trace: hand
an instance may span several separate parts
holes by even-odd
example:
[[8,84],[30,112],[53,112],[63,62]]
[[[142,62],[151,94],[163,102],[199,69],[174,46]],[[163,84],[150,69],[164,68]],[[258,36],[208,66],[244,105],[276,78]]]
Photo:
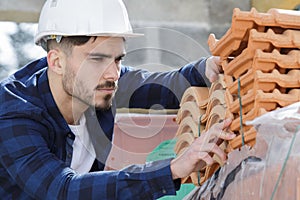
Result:
[[212,56],[208,58],[207,57],[206,63],[206,67],[205,74],[208,79],[212,82],[216,81],[218,78],[218,74],[222,73],[223,71],[221,66],[221,62],[220,57],[216,56]]
[[227,159],[226,153],[216,144],[212,141],[216,141],[216,139],[230,140],[234,138],[235,134],[227,131],[232,120],[227,119],[222,122],[215,124],[206,132],[202,134],[199,138],[197,138],[185,152],[171,161],[170,169],[171,168],[173,179],[182,178],[189,176],[193,172],[198,171],[207,165],[211,165],[215,162],[212,157],[213,154],[215,154],[219,157],[221,161],[225,163]]

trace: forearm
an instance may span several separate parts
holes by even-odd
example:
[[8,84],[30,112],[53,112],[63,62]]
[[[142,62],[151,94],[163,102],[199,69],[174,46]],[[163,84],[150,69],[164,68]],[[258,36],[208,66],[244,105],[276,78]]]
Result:
[[113,199],[156,199],[165,195],[176,195],[176,188],[173,181],[170,169],[169,161],[156,161],[158,162],[148,163],[144,165],[132,165],[120,171],[108,171],[94,172],[81,175],[75,174],[66,168],[64,171],[66,173],[60,173],[56,178],[43,196],[37,195],[42,199],[46,199],[55,197],[55,199]]
[[155,105],[161,108],[171,109],[175,109],[179,107],[179,103],[184,92],[188,87],[193,86],[200,86],[205,87],[210,84],[208,80],[205,76],[205,65],[207,59],[203,58],[198,61],[187,65],[183,67],[178,70],[174,70],[169,72],[159,73],[161,72],[152,73],[141,70],[129,70],[125,72],[122,76],[119,81],[119,89],[116,95],[117,107],[151,108]]
[[[0,176],[6,181],[5,185],[0,185],[0,194],[8,198],[12,198],[10,191],[14,189],[14,194],[18,198],[22,199],[26,198],[43,199],[125,199],[122,197],[128,197],[128,199],[154,199],[166,194],[175,194],[175,187],[172,178],[169,160],[155,162],[144,165],[134,165],[120,171],[102,171],[83,174],[79,174],[66,165],[66,163],[49,150],[49,145],[41,135],[41,133],[49,131],[43,126],[35,121],[22,119],[24,120],[0,120],[0,132],[6,134],[0,134]],[[14,123],[14,127],[9,126]]]

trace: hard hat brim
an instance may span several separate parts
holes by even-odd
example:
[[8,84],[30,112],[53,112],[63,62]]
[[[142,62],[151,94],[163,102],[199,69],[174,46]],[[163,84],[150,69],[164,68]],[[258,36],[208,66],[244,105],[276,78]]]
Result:
[[130,38],[144,36],[144,34],[140,33],[103,33],[85,34],[69,34],[71,35],[59,33],[58,32],[54,33],[53,31],[50,31],[49,34],[45,33],[45,32],[42,34],[37,34],[34,40],[34,41],[36,45],[40,45],[41,40],[46,36],[49,35],[59,35],[64,37],[73,36],[87,36],[104,37],[117,37]]

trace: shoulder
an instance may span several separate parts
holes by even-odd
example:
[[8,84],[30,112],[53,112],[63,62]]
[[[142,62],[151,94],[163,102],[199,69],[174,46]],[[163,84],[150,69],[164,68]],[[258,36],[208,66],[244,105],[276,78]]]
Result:
[[45,75],[46,71],[47,63],[45,58],[43,58],[32,62],[20,69],[16,72],[2,81],[0,87],[0,99],[1,103],[0,108],[0,117],[8,113],[27,113],[31,110],[35,110],[41,107],[41,103],[40,92],[38,88],[40,83],[39,82],[43,74]]

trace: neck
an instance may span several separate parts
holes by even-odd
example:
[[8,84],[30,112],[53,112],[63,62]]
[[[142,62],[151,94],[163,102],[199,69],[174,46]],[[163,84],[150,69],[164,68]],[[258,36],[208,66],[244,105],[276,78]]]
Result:
[[64,118],[68,124],[73,125],[79,124],[79,120],[84,112],[88,109],[88,105],[87,105],[80,101],[76,98],[73,98],[71,95],[67,94],[63,88],[62,84],[62,80],[61,76],[58,76],[50,70],[48,70],[48,74],[50,89],[59,110]]

